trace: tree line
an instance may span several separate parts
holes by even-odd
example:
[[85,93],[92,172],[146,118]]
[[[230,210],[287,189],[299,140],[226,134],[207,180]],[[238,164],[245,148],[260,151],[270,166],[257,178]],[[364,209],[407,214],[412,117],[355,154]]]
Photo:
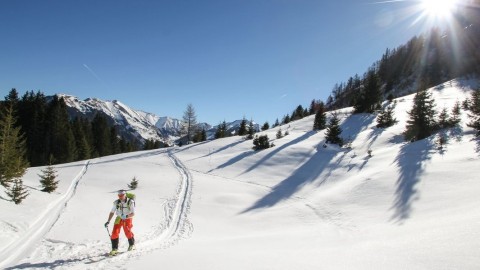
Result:
[[70,119],[65,101],[57,96],[47,97],[40,91],[35,93],[31,91],[27,92],[20,98],[16,89],[12,89],[6,97],[4,101],[0,101],[1,119],[5,119],[7,110],[11,110],[13,125],[19,129],[19,134],[25,141],[25,158],[31,166],[40,166],[50,164],[56,164],[88,159],[114,154],[139,150],[138,143],[126,140],[119,135],[115,126],[109,125],[106,116],[98,114],[90,121],[85,118],[76,117],[75,119]]
[[357,73],[345,82],[337,83],[334,87],[326,102],[328,108],[336,109],[345,107],[354,106],[357,112],[370,112],[377,109],[371,106],[379,100],[391,99],[435,86],[441,83],[455,78],[472,74],[480,75],[480,35],[479,24],[472,25],[465,23],[457,25],[442,32],[439,28],[433,28],[428,33],[411,38],[406,44],[394,49],[386,49],[380,60],[374,63],[361,78]]

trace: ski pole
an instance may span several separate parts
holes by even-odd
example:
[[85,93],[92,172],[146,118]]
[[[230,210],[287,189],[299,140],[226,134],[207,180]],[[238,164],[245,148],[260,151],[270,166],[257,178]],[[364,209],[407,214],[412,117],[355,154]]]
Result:
[[110,238],[111,238],[111,234],[110,234],[108,226],[105,227]]

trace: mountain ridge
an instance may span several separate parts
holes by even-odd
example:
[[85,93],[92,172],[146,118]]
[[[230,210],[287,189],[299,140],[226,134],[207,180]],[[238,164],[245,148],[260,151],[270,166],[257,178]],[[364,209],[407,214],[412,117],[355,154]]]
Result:
[[[82,100],[75,96],[59,92],[56,96],[64,99],[69,116],[73,119],[77,117],[82,117],[91,121],[98,112],[107,118],[108,124],[117,128],[119,135],[129,140],[136,140],[142,144],[147,140],[152,140],[161,141],[171,146],[182,137],[182,120],[168,116],[159,116],[153,113],[143,111],[134,109],[119,100],[102,100],[98,98],[89,98]],[[198,128],[205,129],[207,135],[207,139],[214,139],[218,126],[213,126],[207,123],[197,123]],[[241,124],[242,120],[235,120],[227,123],[227,134],[232,135],[236,134]],[[255,131],[260,131],[260,125],[254,122]]]

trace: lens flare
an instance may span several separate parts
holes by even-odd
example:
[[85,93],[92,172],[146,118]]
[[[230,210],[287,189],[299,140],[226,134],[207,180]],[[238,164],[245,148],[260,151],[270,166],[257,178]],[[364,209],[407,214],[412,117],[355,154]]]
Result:
[[421,2],[421,6],[425,13],[429,16],[439,18],[444,18],[450,16],[456,6],[457,2],[457,0],[422,0]]

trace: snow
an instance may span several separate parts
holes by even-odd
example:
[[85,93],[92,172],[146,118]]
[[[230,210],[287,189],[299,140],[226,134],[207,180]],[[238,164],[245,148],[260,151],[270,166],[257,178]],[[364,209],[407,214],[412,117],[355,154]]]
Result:
[[[480,269],[480,207],[479,193],[480,143],[472,129],[466,127],[467,113],[463,111],[461,127],[451,132],[444,131],[450,138],[441,151],[435,144],[436,136],[412,143],[403,142],[402,134],[414,95],[398,98],[395,116],[399,122],[388,129],[375,129],[375,117],[367,114],[350,115],[351,107],[341,110],[343,137],[351,139],[351,149],[329,145],[324,149],[324,132],[312,132],[313,116],[282,126],[282,132],[289,131],[289,135],[276,140],[277,128],[265,131],[276,147],[256,152],[252,150],[253,143],[237,136],[175,148],[129,153],[55,166],[60,184],[56,192],[49,194],[40,191],[38,175],[44,167],[29,168],[23,179],[31,194],[20,206],[7,201],[2,187],[0,205],[0,268],[15,269],[235,269]],[[118,189],[125,188],[134,176],[138,179],[136,213],[133,230],[137,243],[137,251],[123,253],[112,259],[103,255],[110,250],[110,241],[104,225]],[[437,100],[437,111],[446,106],[449,110],[457,100],[462,102],[478,84],[472,81],[455,80],[430,89]],[[122,233],[120,237],[120,251],[126,251],[127,241]]]

